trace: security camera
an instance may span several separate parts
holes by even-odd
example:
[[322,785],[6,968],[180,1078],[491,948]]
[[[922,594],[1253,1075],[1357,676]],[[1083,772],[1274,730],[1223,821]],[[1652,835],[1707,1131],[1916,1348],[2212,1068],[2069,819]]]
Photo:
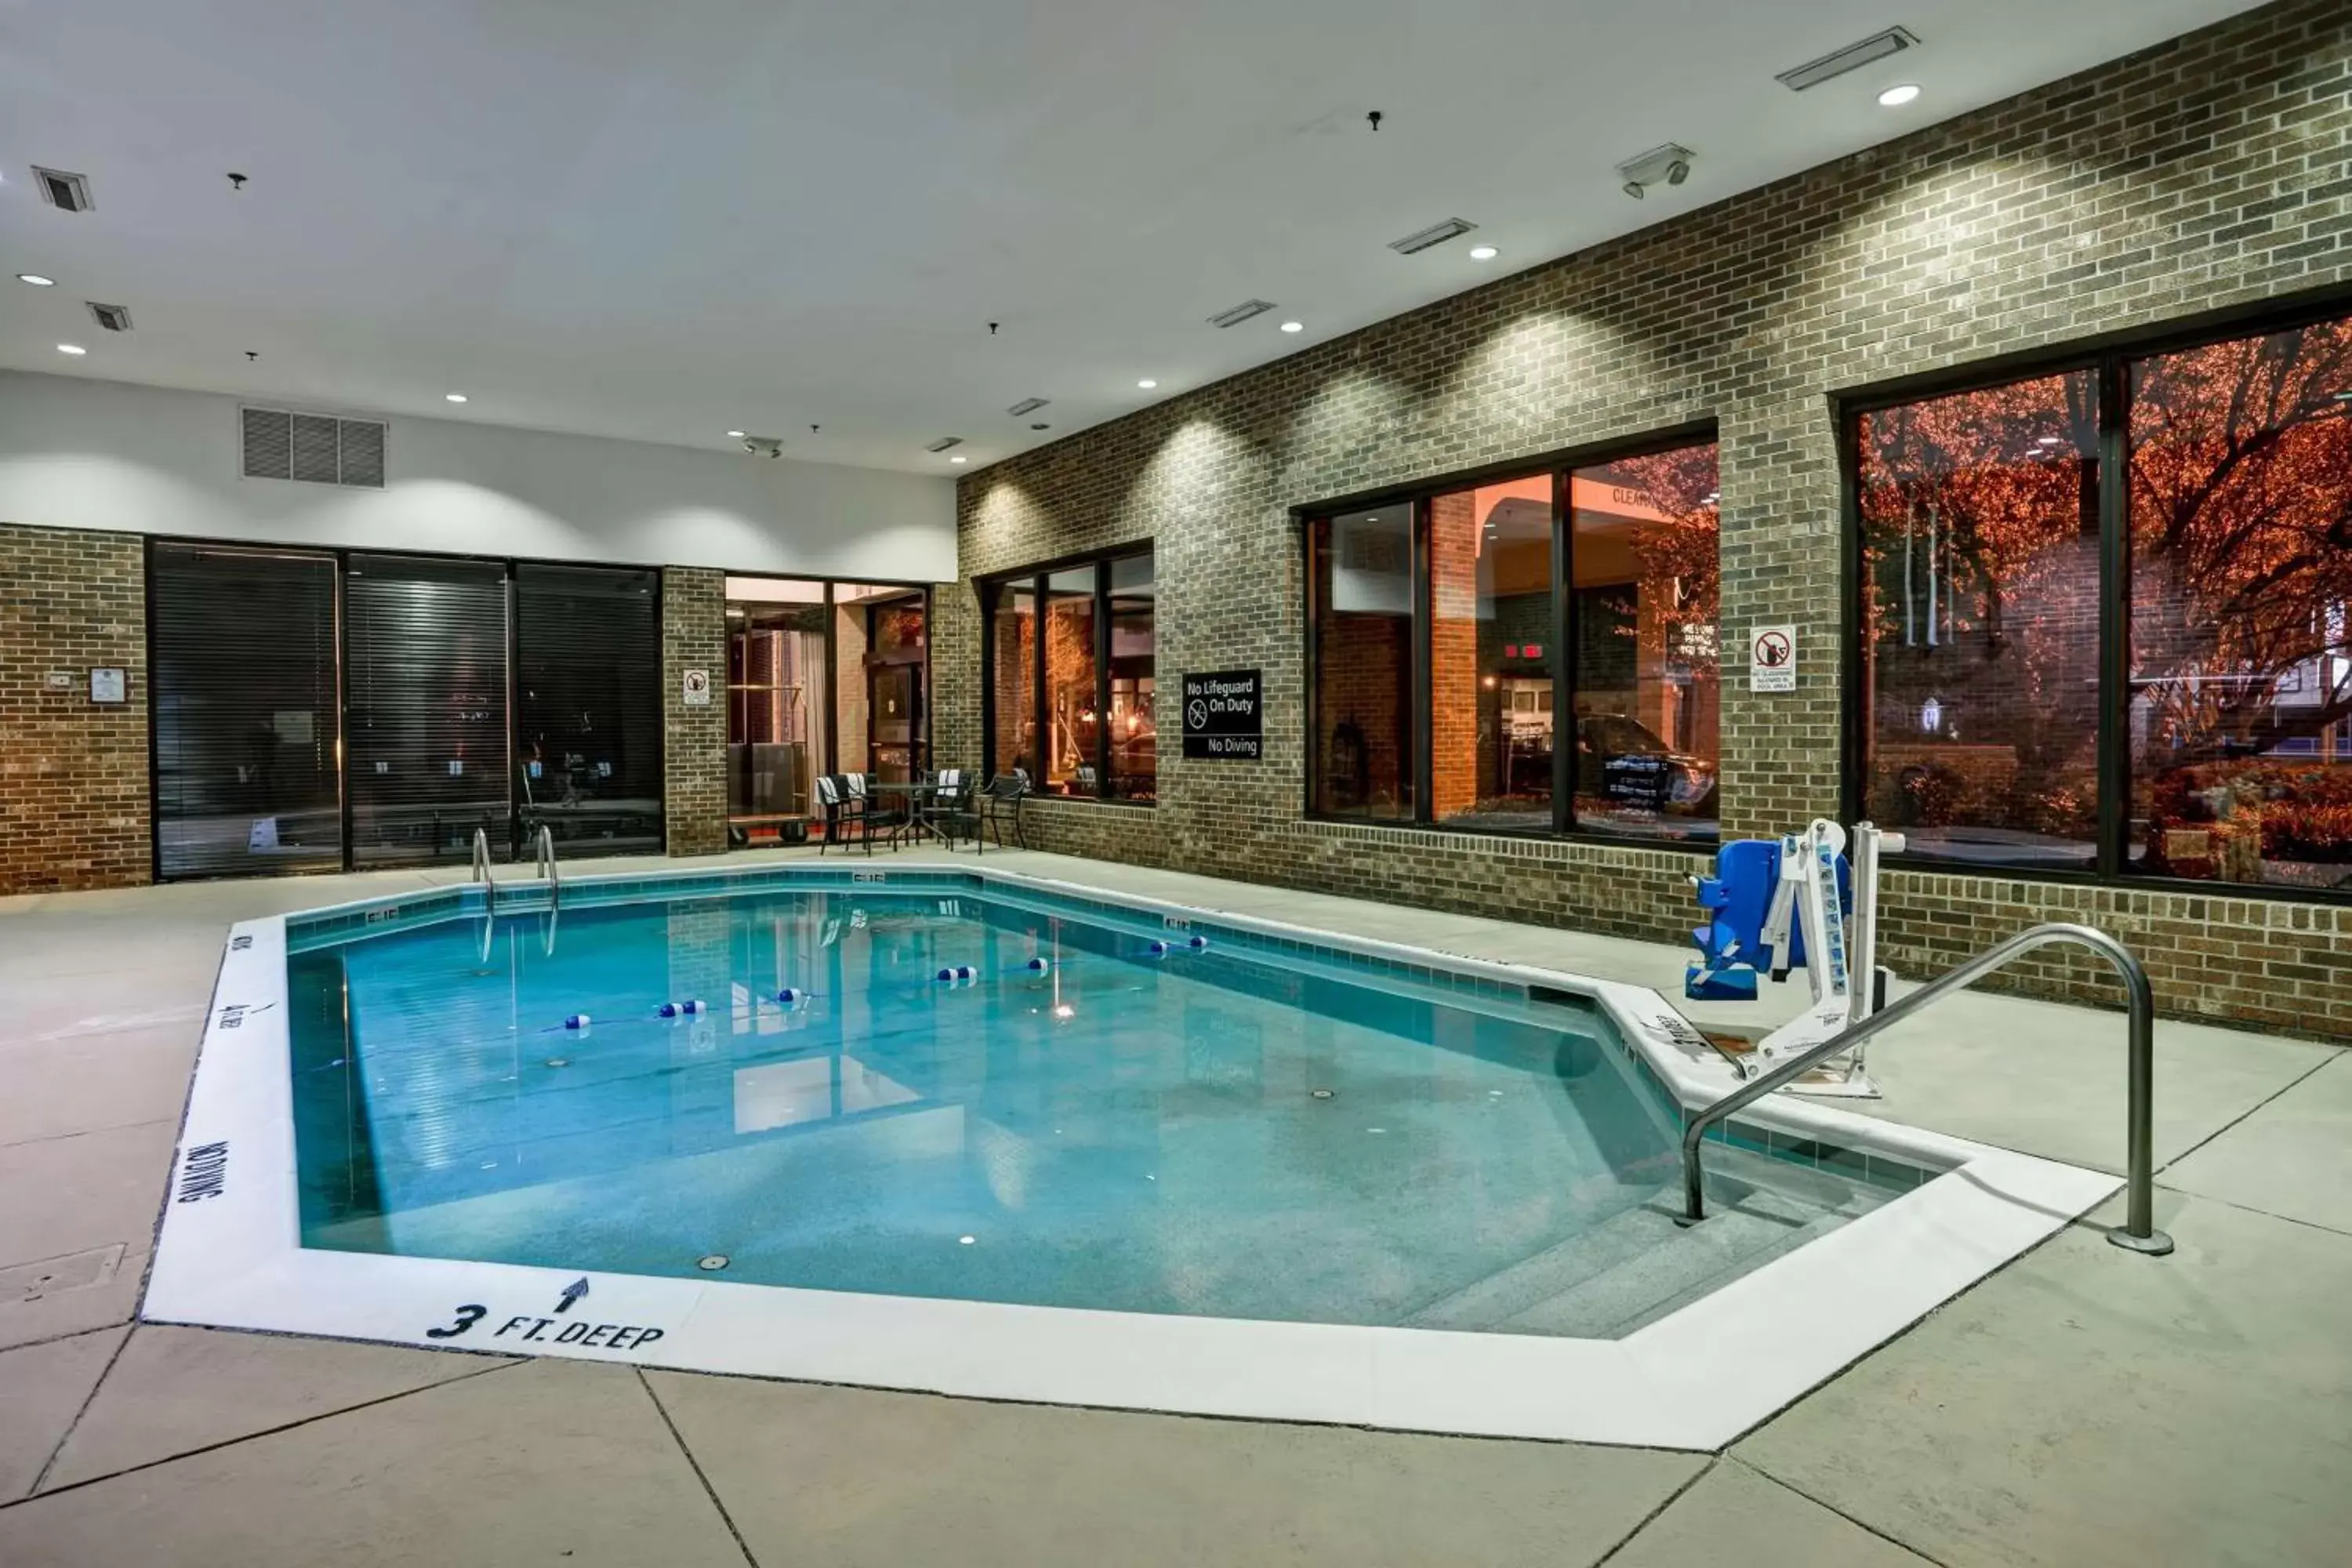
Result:
[[1639,200],[1644,199],[1645,192],[1643,185],[1638,182],[1629,181],[1622,188],[1624,194],[1633,199]]
[[751,454],[773,459],[781,457],[782,443],[781,439],[762,437],[746,437],[741,443],[743,450]]
[[1667,173],[1668,184],[1678,186],[1685,182],[1691,173],[1691,166],[1687,159],[1677,159],[1670,164]]

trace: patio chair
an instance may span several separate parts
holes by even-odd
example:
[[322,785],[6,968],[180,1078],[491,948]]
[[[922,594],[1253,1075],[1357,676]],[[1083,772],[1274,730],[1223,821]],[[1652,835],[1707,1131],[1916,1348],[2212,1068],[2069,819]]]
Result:
[[843,774],[848,798],[859,806],[858,818],[862,826],[861,840],[869,857],[877,833],[882,833],[890,847],[896,848],[910,820],[908,812],[903,807],[885,804],[870,792],[868,775],[859,773]]
[[820,857],[829,847],[838,844],[845,847],[848,841],[846,830],[855,824],[862,839],[868,832],[866,811],[868,803],[861,792],[854,795],[845,775],[819,773],[814,780],[817,806],[824,826],[824,837],[819,845]]
[[976,851],[982,851],[982,834],[993,836],[1001,850],[1003,847],[1003,824],[1009,820],[1013,826],[1016,843],[1024,849],[1028,847],[1020,806],[1029,792],[1028,780],[1016,770],[1015,773],[996,775],[977,794],[972,833]]

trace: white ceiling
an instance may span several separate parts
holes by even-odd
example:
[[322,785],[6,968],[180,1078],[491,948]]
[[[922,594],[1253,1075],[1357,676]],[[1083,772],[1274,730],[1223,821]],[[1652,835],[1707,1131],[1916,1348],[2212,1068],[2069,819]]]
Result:
[[[950,474],[925,443],[961,434],[974,465],[2245,9],[2250,0],[409,0],[367,6],[278,0],[0,0],[0,365],[721,448],[729,427],[782,437],[797,458]],[[1893,23],[1912,27],[1923,48],[1797,96],[1772,75]],[[1612,163],[1672,139],[1700,153],[1689,184],[1636,205],[1618,192]],[[1407,258],[1386,242],[1457,215],[1503,254],[1481,265],[1463,240]],[[43,205],[27,172],[36,162],[89,175],[96,210],[66,216]],[[83,300],[128,305],[137,331],[110,338],[89,322]],[[1203,318],[1254,295],[1281,310],[1226,331]],[[1028,395],[1051,398],[1043,435],[1004,411]],[[1875,91],[1899,79],[1927,89],[1907,110],[1877,108]],[[60,280],[46,291],[7,280],[28,269]]]

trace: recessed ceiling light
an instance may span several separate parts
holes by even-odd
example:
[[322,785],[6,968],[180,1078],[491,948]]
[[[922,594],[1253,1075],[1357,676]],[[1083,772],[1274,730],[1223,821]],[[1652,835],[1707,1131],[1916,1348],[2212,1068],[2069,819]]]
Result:
[[731,429],[725,433],[731,439],[743,439],[746,436],[746,431],[740,429]]
[[968,456],[961,454],[950,456],[950,460],[951,464],[961,465],[968,462]]
[[60,343],[57,345],[58,353],[74,356],[80,356],[88,353],[86,348],[80,345],[69,343]]
[[467,395],[460,393],[450,393],[444,395],[446,401],[453,404],[467,404],[469,400]]
[[19,281],[34,286],[46,288],[55,286],[55,280],[46,276],[30,273],[20,273],[16,276]]
[[1152,390],[1157,388],[1158,383],[1153,379],[1147,378],[1139,380],[1137,384],[1139,389],[1145,390]]
[[1499,253],[1496,247],[1490,245],[1481,245],[1471,247],[1468,254],[1472,259],[1482,261],[1495,259]]
[[1877,100],[1880,105],[1891,108],[1903,106],[1911,103],[1920,96],[1922,89],[1917,84],[1906,83],[1889,87],[1878,94]]
[[1296,333],[1304,331],[1303,322],[1293,321],[1282,322],[1279,330],[1286,333]]

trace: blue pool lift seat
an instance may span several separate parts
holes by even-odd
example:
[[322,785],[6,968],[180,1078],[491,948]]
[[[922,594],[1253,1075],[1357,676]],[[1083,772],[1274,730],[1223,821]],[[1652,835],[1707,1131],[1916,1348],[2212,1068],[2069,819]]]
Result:
[[[1694,879],[1698,902],[1708,921],[1692,930],[1692,942],[1701,956],[1686,970],[1685,996],[1701,1000],[1754,1000],[1758,993],[1758,975],[1768,969],[1781,974],[1804,966],[1807,961],[1801,921],[1791,921],[1786,955],[1776,954],[1764,940],[1763,929],[1780,876],[1782,845],[1778,839],[1748,839],[1730,842],[1718,848],[1715,876]],[[1849,915],[1852,909],[1851,868],[1847,858],[1840,856],[1837,865],[1840,906]]]

